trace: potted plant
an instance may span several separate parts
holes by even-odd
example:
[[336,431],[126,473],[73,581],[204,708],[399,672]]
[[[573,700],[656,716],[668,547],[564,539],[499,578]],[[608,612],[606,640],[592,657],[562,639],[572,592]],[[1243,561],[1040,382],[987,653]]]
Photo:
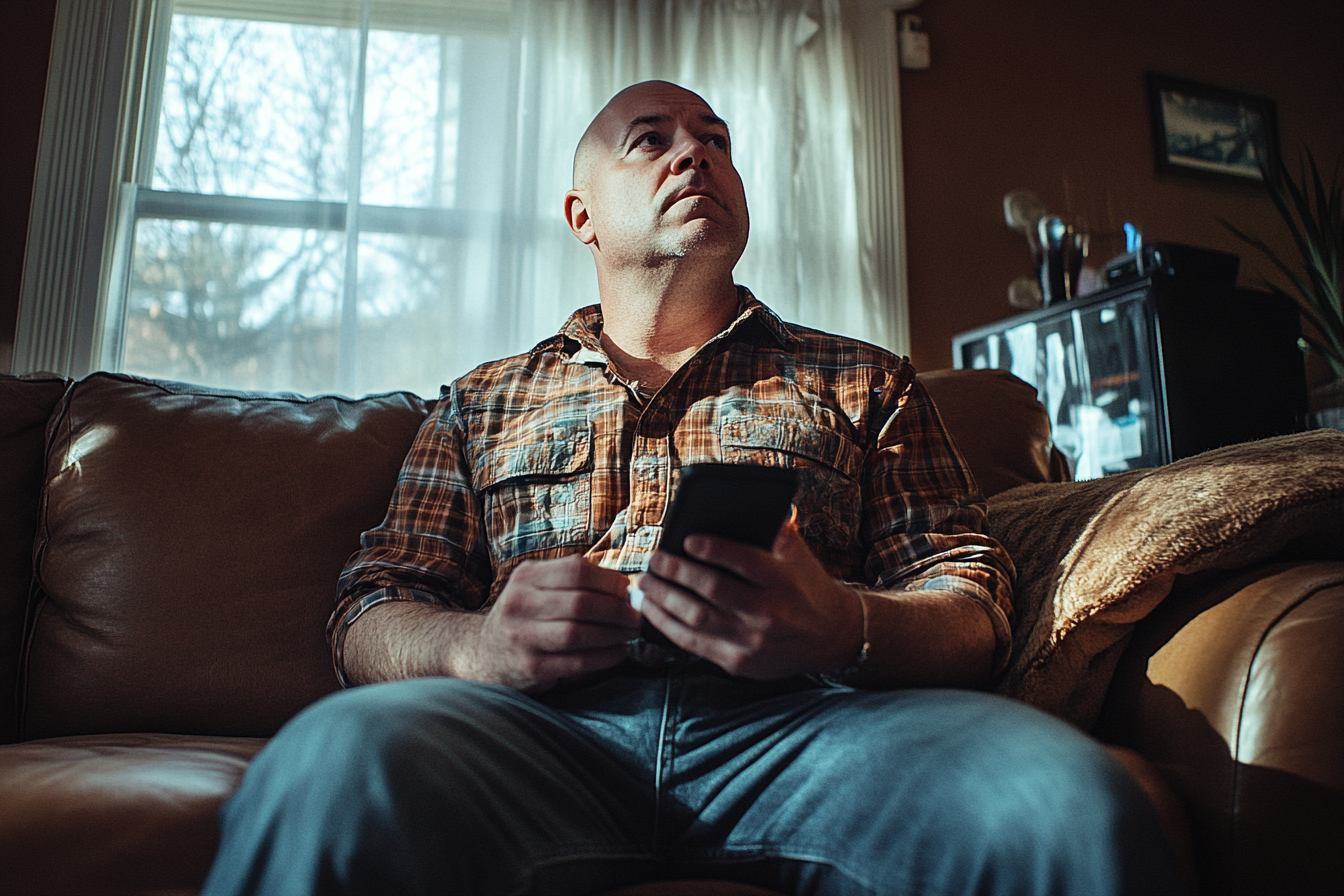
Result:
[[1298,249],[1300,267],[1288,263],[1262,240],[1248,234],[1227,222],[1223,222],[1234,234],[1263,253],[1275,267],[1287,277],[1292,290],[1268,282],[1264,285],[1275,295],[1289,297],[1297,303],[1312,332],[1305,334],[1302,341],[1328,363],[1334,381],[1313,391],[1312,404],[1320,425],[1344,429],[1344,197],[1338,167],[1327,185],[1311,152],[1305,149],[1298,180],[1294,180],[1285,162],[1277,162],[1277,172],[1266,172],[1265,182],[1270,196],[1291,233]]

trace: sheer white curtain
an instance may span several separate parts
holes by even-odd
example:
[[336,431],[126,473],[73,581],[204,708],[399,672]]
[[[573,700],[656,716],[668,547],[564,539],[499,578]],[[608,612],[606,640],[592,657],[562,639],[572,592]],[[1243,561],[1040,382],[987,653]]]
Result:
[[519,294],[523,304],[519,345],[597,293],[589,259],[564,228],[559,198],[570,183],[570,150],[593,115],[616,91],[636,81],[665,78],[701,94],[732,129],[735,161],[745,183],[752,220],[750,242],[734,276],[788,320],[891,345],[894,334],[893,316],[886,302],[864,286],[856,194],[852,107],[853,77],[837,0],[526,0],[517,28],[520,53],[517,156],[519,218],[542,221],[535,242],[521,250]]

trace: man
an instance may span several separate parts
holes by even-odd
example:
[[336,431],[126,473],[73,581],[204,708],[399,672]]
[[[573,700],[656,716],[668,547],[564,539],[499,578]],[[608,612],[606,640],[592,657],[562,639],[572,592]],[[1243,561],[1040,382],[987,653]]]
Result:
[[[1174,893],[1174,864],[1143,796],[1097,745],[1068,726],[1015,703],[965,689],[985,685],[1008,659],[1011,561],[983,531],[983,504],[908,363],[872,346],[782,323],[731,277],[748,237],[748,211],[725,123],[695,94],[661,81],[622,90],[593,121],[576,151],[574,188],[564,197],[568,223],[596,260],[601,306],[578,311],[558,335],[524,355],[478,368],[448,389],[408,456],[387,516],[347,567],[330,629],[337,672],[352,687],[300,713],[259,756],[222,814],[224,841],[205,892],[580,893],[658,877],[728,877],[796,893]],[[798,474],[797,523],[783,526],[769,552],[704,535],[686,538],[684,559],[655,548],[679,467],[704,460],[791,466]],[[629,658],[643,616],[675,644],[660,663],[642,666]],[[639,612],[628,597],[632,580],[644,596]]]

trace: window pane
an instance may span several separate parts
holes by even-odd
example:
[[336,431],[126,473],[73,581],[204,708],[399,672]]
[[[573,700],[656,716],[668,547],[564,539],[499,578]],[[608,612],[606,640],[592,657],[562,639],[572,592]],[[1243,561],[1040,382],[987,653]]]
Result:
[[126,312],[123,369],[135,374],[229,388],[315,392],[330,391],[335,380],[344,257],[344,237],[328,232],[214,223],[150,220],[139,221]]
[[161,190],[287,199],[345,200],[349,115],[358,50],[358,33],[350,29],[184,15],[175,15],[171,27],[155,156],[153,186]]
[[361,393],[408,389],[428,397],[437,396],[439,387],[463,371],[457,354],[467,348],[451,335],[461,332],[463,269],[469,266],[460,241],[426,237],[372,234],[360,238],[358,324],[356,339],[356,391]]
[[[145,219],[139,223],[125,325],[123,370],[134,374],[228,388],[324,393],[336,390],[344,272],[344,235],[330,232],[217,223]],[[466,340],[454,336],[463,332],[490,333],[502,311],[486,300],[493,267],[488,248],[478,240],[368,233],[361,238],[352,395],[405,389],[436,397],[440,386],[478,363],[508,353],[506,336]]]
[[455,204],[460,83],[459,78],[463,42],[460,37],[381,31],[371,31],[367,55],[361,196],[364,203],[389,206],[450,207]]

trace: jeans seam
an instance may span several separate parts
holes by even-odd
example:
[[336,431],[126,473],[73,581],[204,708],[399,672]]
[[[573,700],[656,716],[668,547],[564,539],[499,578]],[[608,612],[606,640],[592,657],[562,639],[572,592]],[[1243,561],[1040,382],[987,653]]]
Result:
[[656,750],[654,776],[654,815],[650,846],[652,852],[657,853],[661,839],[663,823],[664,789],[664,751],[670,752],[672,745],[668,730],[672,688],[672,676],[670,672],[664,679],[663,705],[660,721],[658,740]]

